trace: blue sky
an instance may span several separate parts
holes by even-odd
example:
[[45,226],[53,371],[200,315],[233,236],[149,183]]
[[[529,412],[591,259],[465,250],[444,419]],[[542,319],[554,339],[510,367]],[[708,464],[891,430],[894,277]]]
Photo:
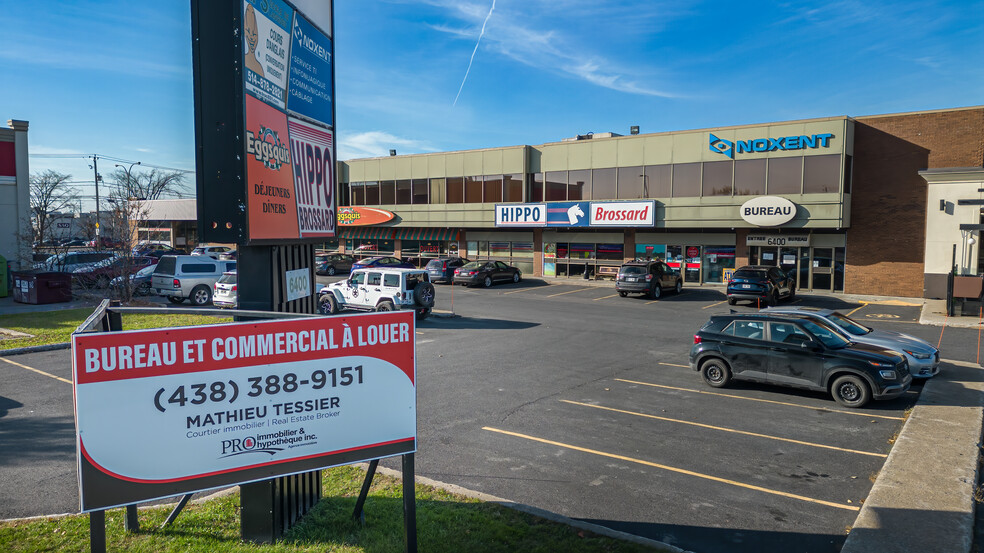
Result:
[[[335,6],[337,134],[340,159],[385,154],[392,147],[402,154],[542,143],[589,132],[627,132],[632,124],[645,133],[843,115],[858,116],[984,104],[984,0],[925,2],[840,1],[822,2],[722,2],[558,0],[497,0],[489,17],[492,0],[339,0]],[[92,171],[82,155],[91,153],[164,167],[194,170],[194,124],[189,1],[0,1],[0,76],[0,120],[28,119],[32,173],[49,168],[72,174],[84,195],[92,195]],[[109,176],[115,162],[103,160],[99,172]],[[474,58],[467,80],[461,85],[474,50]]]

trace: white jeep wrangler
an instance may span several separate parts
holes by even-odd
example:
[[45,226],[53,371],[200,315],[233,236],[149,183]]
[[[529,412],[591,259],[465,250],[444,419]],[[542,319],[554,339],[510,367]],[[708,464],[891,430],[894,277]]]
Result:
[[319,295],[319,312],[325,315],[334,314],[344,309],[367,311],[392,311],[398,309],[414,309],[417,320],[422,320],[430,314],[435,302],[435,289],[426,270],[418,269],[378,268],[367,268],[353,271],[347,279],[321,288]]

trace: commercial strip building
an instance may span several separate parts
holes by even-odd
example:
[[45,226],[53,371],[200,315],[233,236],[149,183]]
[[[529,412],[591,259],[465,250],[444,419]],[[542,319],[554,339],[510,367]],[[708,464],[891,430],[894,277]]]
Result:
[[28,121],[8,120],[6,127],[0,126],[0,238],[0,254],[10,262],[11,268],[15,270],[25,268],[30,266],[33,237],[31,230],[30,186],[30,174],[28,158]]
[[339,163],[339,214],[354,213],[363,205],[394,213],[391,221],[369,226],[340,225],[340,247],[358,254],[390,254],[419,260],[456,253],[474,259],[497,259],[516,265],[527,274],[568,278],[605,275],[626,260],[658,256],[681,270],[687,285],[723,282],[733,268],[746,264],[774,264],[796,274],[800,289],[878,295],[939,297],[951,264],[950,253],[956,243],[958,273],[980,274],[979,228],[968,230],[967,224],[981,226],[980,206],[960,202],[984,197],[984,106],[964,108],[864,117],[837,117],[653,134],[593,134],[553,143],[454,152],[358,159]]

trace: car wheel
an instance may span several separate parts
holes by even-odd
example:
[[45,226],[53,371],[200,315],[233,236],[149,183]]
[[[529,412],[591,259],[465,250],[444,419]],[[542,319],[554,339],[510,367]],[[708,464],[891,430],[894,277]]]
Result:
[[435,305],[435,287],[429,282],[419,282],[413,290],[415,303],[420,307],[429,309]]
[[171,303],[178,304],[183,303],[184,299],[184,298],[177,297],[173,296],[167,296],[167,298]]
[[378,312],[389,312],[395,310],[395,305],[390,301],[386,300],[382,301],[377,305],[375,310]]
[[675,293],[679,295],[682,291],[682,281],[678,280],[675,285]]
[[619,291],[621,292],[618,292],[619,296],[625,298],[623,297],[627,297],[628,293],[623,291]]
[[333,276],[336,274],[336,270],[334,266],[328,266],[326,272],[328,276]]
[[212,293],[208,286],[200,285],[193,289],[190,297],[193,304],[197,306],[203,306],[209,304],[212,298]]
[[845,375],[836,379],[831,388],[831,394],[836,402],[847,407],[858,408],[862,407],[870,400],[871,394],[868,385],[862,378],[855,375]]
[[660,299],[662,290],[660,285],[657,283],[655,283],[648,294],[651,299],[655,300]]
[[729,297],[727,300],[728,304],[732,306],[736,305],[737,301],[735,298]]
[[486,276],[483,282],[484,287],[488,288],[492,286],[492,280],[490,276]]
[[517,272],[513,274],[513,281],[514,283],[518,283],[521,281],[521,277],[519,272],[517,270]]
[[420,321],[425,319],[429,316],[431,312],[431,308],[419,308],[415,310],[416,320]]
[[710,359],[703,362],[700,369],[700,373],[703,380],[709,385],[716,388],[721,388],[726,386],[729,382],[731,377],[729,368],[721,359]]
[[326,293],[319,298],[319,312],[323,315],[334,315],[339,311],[337,301],[331,293]]
[[138,285],[134,293],[138,295],[149,295],[151,292],[151,288],[149,283],[143,283]]

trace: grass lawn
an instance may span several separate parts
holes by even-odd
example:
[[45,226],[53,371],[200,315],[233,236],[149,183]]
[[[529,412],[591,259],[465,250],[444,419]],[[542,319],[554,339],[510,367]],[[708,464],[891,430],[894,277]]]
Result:
[[[139,510],[141,532],[128,535],[123,531],[124,509],[107,511],[107,550],[115,552],[302,552],[375,553],[403,551],[402,485],[399,480],[377,473],[365,507],[365,527],[351,517],[365,473],[354,466],[324,470],[322,501],[278,543],[271,545],[246,544],[239,540],[239,494],[187,506],[172,526],[162,531],[159,527],[171,510],[165,507]],[[596,535],[494,504],[486,503],[419,484],[416,488],[418,545],[421,552],[470,553],[474,552],[531,553],[631,552],[658,551],[641,545]],[[87,515],[77,515],[63,518],[0,523],[0,551],[11,553],[30,552],[83,552],[89,549]]]
[[[15,338],[0,340],[0,350],[65,342],[70,342],[72,332],[93,312],[94,308],[72,309],[4,315],[0,318],[0,327],[33,335],[29,338]],[[129,330],[160,327],[172,327],[231,322],[232,318],[225,318],[179,314],[161,315],[127,314],[123,317],[124,330]]]

